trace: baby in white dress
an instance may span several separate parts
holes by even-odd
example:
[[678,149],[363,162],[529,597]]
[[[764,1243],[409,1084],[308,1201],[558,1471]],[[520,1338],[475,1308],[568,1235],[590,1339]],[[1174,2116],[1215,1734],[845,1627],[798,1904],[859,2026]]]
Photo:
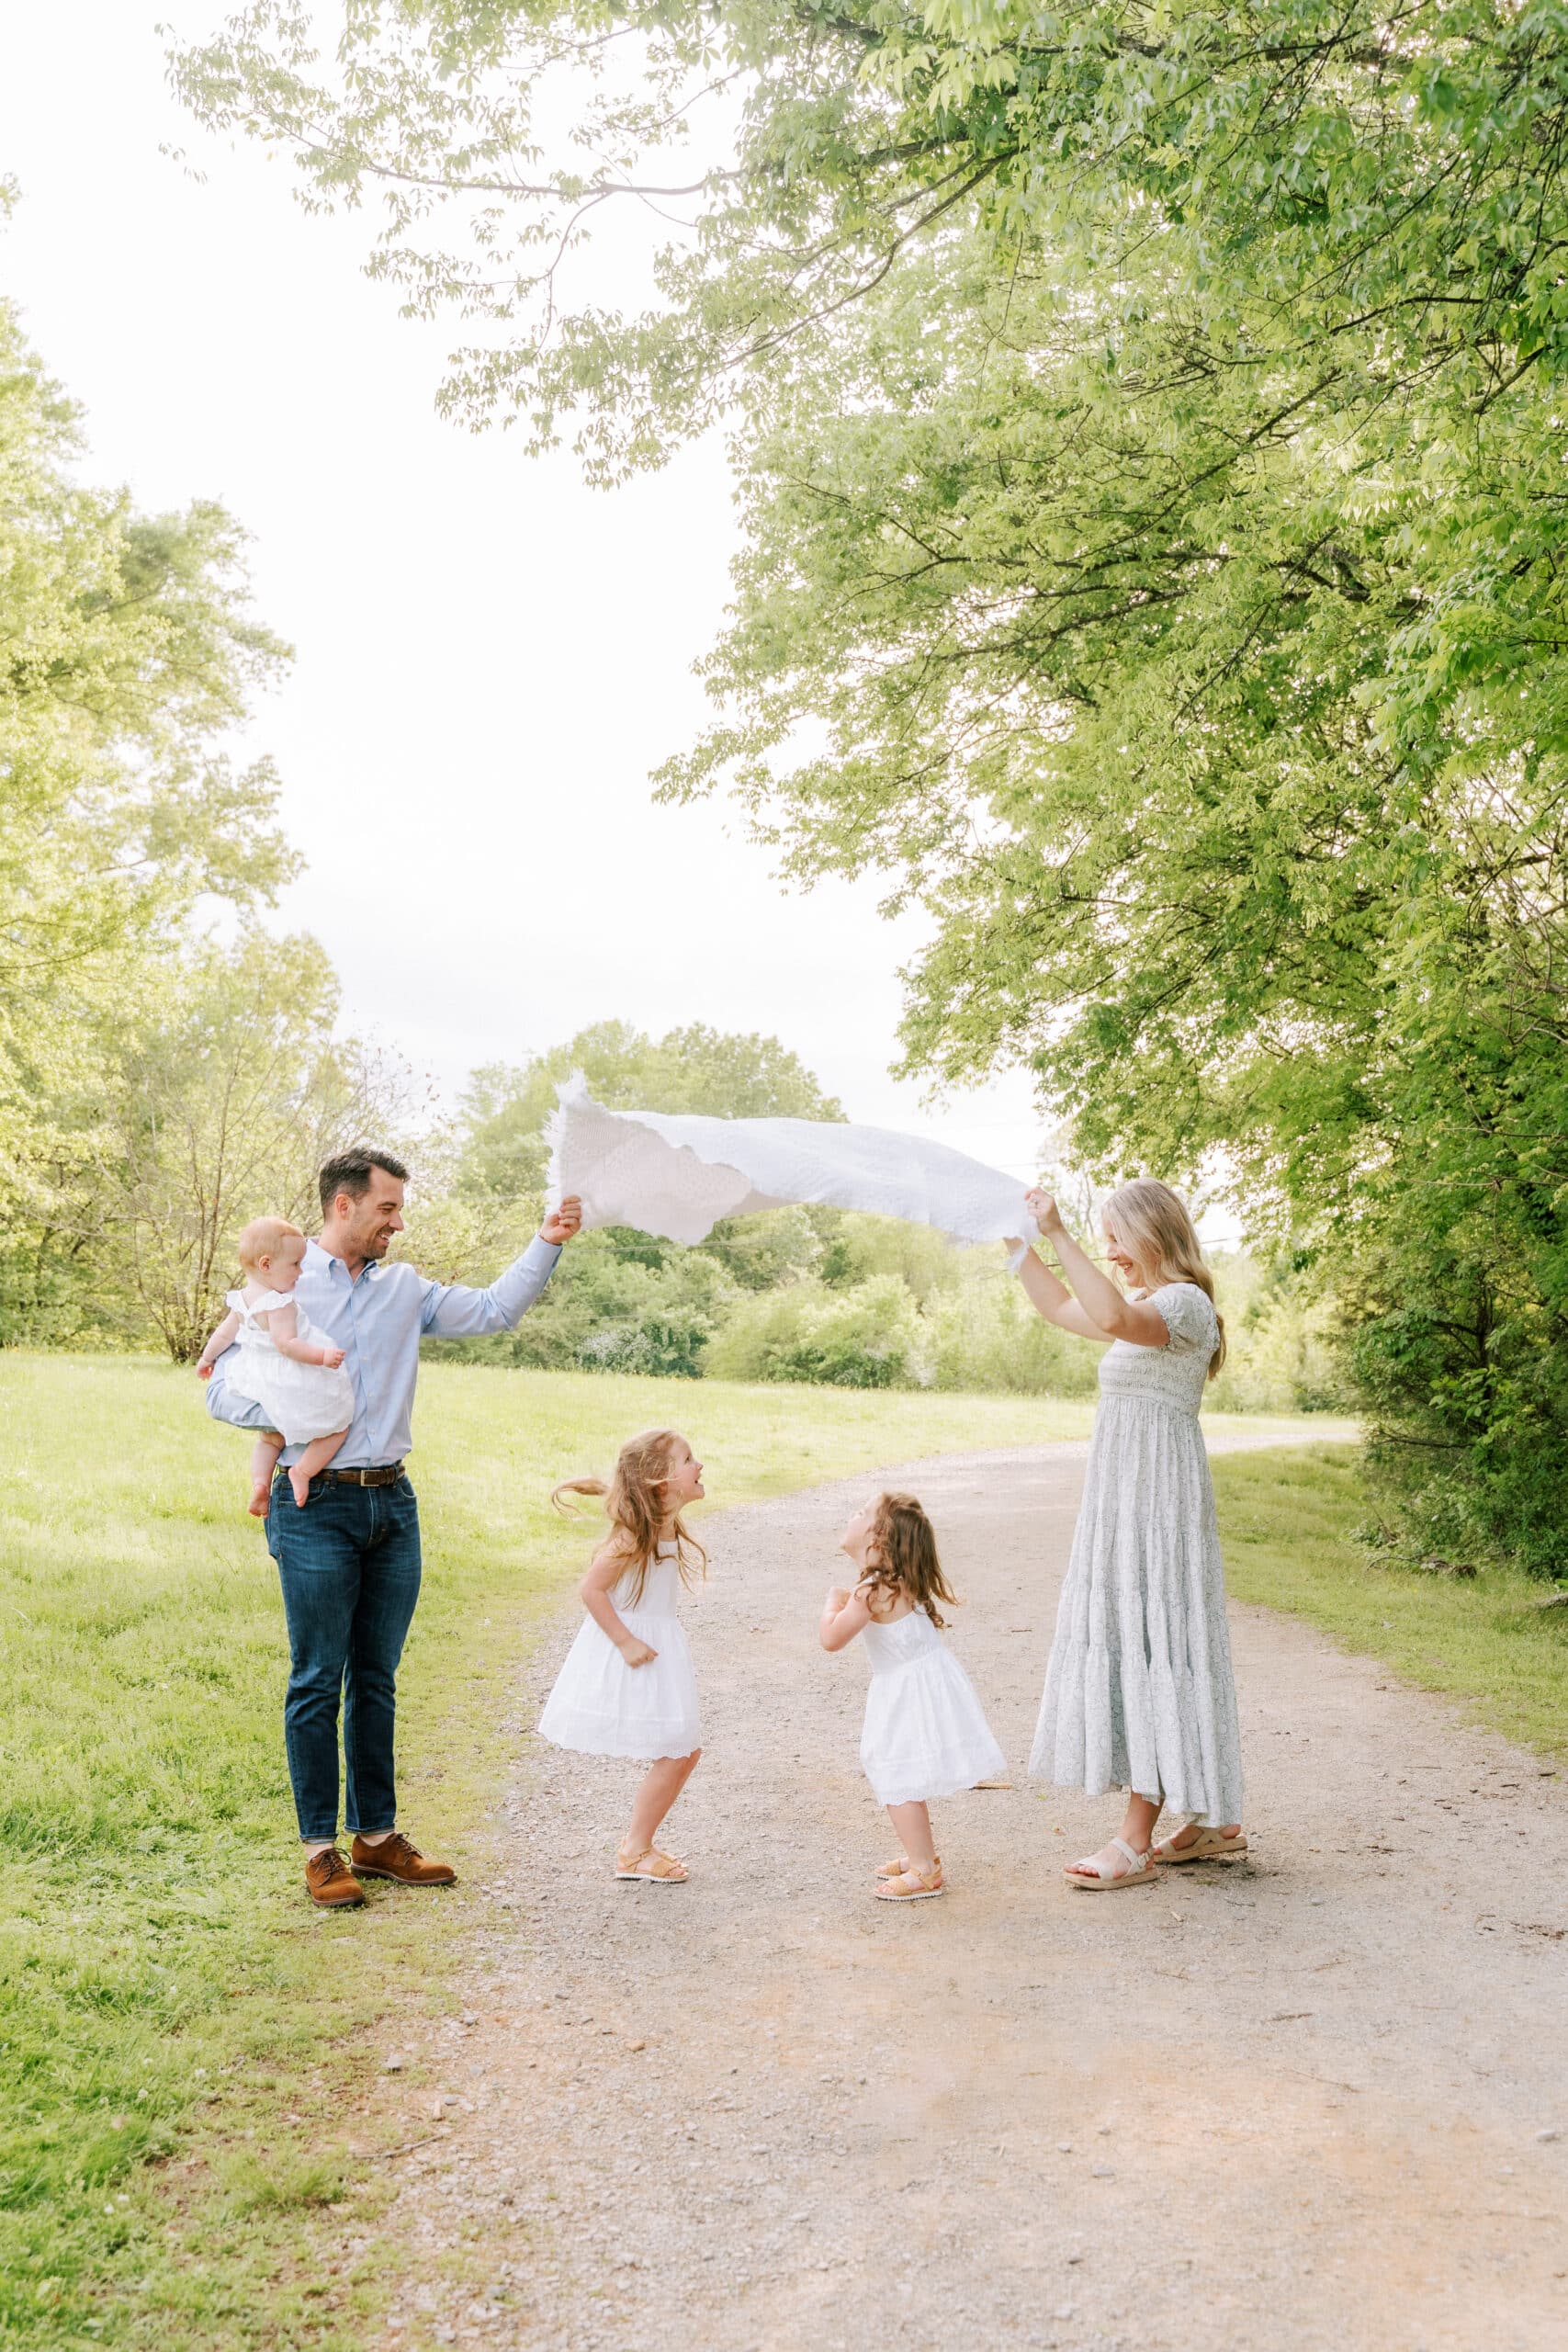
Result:
[[604,1497],[611,1527],[579,1589],[587,1614],[558,1674],[537,1726],[539,1736],[559,1747],[591,1754],[649,1761],[615,1862],[616,1879],[671,1885],[686,1880],[685,1865],[656,1847],[654,1838],[700,1758],[702,1732],[694,1668],[675,1607],[679,1587],[705,1569],[705,1555],[682,1521],[682,1509],[704,1495],[701,1465],[680,1433],[663,1428],[642,1433],[622,1446],[611,1480],[575,1479],[556,1489],[552,1500],[572,1492]]
[[822,1646],[833,1653],[863,1633],[873,1668],[861,1747],[862,1762],[877,1799],[886,1805],[903,1850],[880,1873],[873,1893],[885,1901],[930,1899],[946,1892],[942,1864],[934,1849],[927,1800],[951,1795],[1005,1772],[1007,1764],[964,1668],[943,1642],[937,1603],[956,1601],[942,1573],[932,1526],[917,1498],[885,1492],[862,1508],[846,1526],[840,1545],[861,1572],[855,1589],[829,1588],[819,1629]]
[[228,1381],[230,1395],[259,1403],[276,1427],[260,1434],[252,1452],[250,1512],[261,1518],[267,1514],[274,1470],[285,1443],[305,1448],[288,1474],[296,1506],[303,1510],[309,1501],[310,1482],[339,1452],[355,1416],[355,1388],[344,1367],[344,1352],[310,1324],[293,1297],[307,1244],[299,1227],[279,1217],[260,1217],[248,1224],[240,1236],[236,1253],[245,1279],[242,1288],[227,1294],[228,1313],[207,1341],[196,1364],[199,1377],[207,1379],[219,1355],[237,1342],[241,1361]]

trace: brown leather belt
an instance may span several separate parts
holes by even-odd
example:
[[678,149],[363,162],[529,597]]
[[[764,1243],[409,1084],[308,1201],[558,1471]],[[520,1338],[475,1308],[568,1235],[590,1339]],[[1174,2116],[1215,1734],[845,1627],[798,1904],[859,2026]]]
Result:
[[328,1467],[318,1475],[338,1482],[363,1487],[378,1487],[395,1484],[406,1475],[403,1462],[389,1464],[341,1469]]

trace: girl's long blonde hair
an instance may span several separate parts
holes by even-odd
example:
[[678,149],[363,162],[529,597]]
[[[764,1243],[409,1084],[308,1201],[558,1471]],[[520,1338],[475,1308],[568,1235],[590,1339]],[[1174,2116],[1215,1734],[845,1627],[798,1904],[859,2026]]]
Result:
[[939,1559],[933,1528],[922,1505],[911,1494],[886,1491],[878,1497],[869,1535],[865,1570],[858,1589],[864,1593],[886,1592],[891,1600],[906,1596],[916,1608],[922,1609],[939,1629],[946,1624],[935,1604],[957,1605],[957,1598],[946,1582]]
[[673,1429],[653,1429],[629,1439],[621,1447],[609,1480],[581,1478],[564,1482],[553,1490],[550,1501],[567,1516],[570,1511],[561,1498],[570,1495],[602,1496],[612,1530],[611,1543],[636,1575],[630,1606],[640,1603],[647,1575],[667,1526],[673,1537],[681,1582],[689,1586],[706,1570],[706,1553],[678,1515],[669,1516],[662,1497],[675,1447],[687,1442]]
[[[1145,1281],[1146,1294],[1169,1282],[1185,1282],[1199,1287],[1214,1303],[1213,1278],[1202,1257],[1201,1246],[1186,1205],[1173,1190],[1158,1180],[1141,1178],[1122,1185],[1106,1199],[1101,1207],[1102,1223],[1137,1263]],[[1224,1319],[1216,1310],[1218,1341],[1209,1363],[1208,1378],[1214,1379],[1225,1362],[1226,1347]]]

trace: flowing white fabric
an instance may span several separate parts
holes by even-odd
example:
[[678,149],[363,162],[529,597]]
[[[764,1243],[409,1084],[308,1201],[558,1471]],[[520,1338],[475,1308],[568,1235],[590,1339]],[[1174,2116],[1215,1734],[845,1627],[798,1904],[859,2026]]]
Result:
[[722,1218],[803,1202],[882,1214],[931,1226],[961,1242],[980,1243],[1015,1236],[1032,1239],[1038,1232],[1024,1205],[1022,1182],[939,1143],[868,1126],[784,1118],[728,1120],[699,1115],[609,1110],[592,1100],[581,1074],[560,1085],[551,1125],[550,1200],[575,1193],[582,1199],[584,1228],[622,1225],[683,1244],[700,1243]]

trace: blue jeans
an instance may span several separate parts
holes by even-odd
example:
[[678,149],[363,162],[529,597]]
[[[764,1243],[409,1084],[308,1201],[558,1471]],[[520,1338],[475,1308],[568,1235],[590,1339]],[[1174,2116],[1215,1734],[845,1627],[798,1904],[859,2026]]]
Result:
[[266,1528],[268,1545],[279,1572],[291,1657],[285,1708],[286,1750],[302,1840],[335,1840],[338,1833],[338,1713],[342,1694],[347,1828],[374,1835],[396,1826],[394,1747],[396,1674],[421,1583],[421,1543],[416,1497],[406,1476],[391,1487],[362,1487],[321,1477],[312,1481],[307,1509],[298,1509],[281,1472],[273,1480]]

